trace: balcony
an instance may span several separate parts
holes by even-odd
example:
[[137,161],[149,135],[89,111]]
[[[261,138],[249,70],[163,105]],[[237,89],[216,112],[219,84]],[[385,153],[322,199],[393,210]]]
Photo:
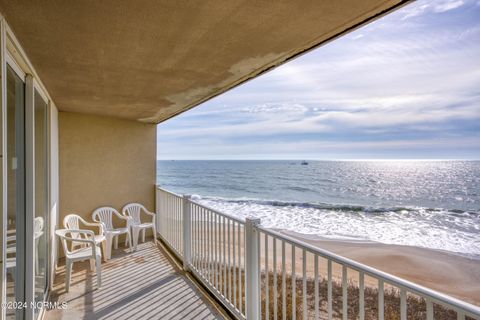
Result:
[[183,264],[183,268],[192,274],[238,319],[402,319],[457,319],[461,320],[480,319],[480,307],[452,297],[313,246],[270,229],[263,228],[257,219],[240,219],[205,206],[189,198],[158,187],[156,191],[157,231],[162,240]]

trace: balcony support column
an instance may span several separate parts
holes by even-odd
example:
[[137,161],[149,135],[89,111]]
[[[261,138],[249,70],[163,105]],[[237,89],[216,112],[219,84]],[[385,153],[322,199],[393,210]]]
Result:
[[259,263],[260,244],[259,237],[259,232],[257,228],[261,221],[260,219],[254,218],[247,218],[245,226],[245,254],[246,264],[245,262],[246,270],[246,318],[249,320],[255,320],[260,319],[260,286]]

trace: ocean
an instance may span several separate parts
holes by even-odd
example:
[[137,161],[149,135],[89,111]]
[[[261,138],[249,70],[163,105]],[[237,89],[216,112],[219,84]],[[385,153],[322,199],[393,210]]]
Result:
[[308,165],[302,165],[300,161],[289,160],[281,161],[157,161],[157,183],[166,189],[182,194],[190,194],[198,202],[239,217],[259,217],[263,226],[331,239],[354,241],[372,241],[382,243],[422,247],[445,251],[480,260],[480,161],[308,161]]

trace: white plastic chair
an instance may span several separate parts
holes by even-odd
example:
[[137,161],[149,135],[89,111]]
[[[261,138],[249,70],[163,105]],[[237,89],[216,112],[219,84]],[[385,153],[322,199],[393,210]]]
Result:
[[[70,214],[64,217],[63,224],[64,228],[70,230],[81,230],[83,225],[91,227],[99,227],[99,234],[94,236],[95,241],[97,245],[102,244],[103,248],[103,252],[104,260],[105,262],[107,260],[106,253],[107,248],[105,242],[106,237],[105,237],[103,224],[99,223],[94,223],[88,222],[78,215],[74,214]],[[71,241],[71,249],[74,250],[77,246],[84,247],[85,243],[77,241]],[[73,232],[71,236],[76,239],[82,238],[83,236],[82,234]]]
[[[124,206],[122,210],[123,215],[131,218],[131,224],[134,247],[134,250],[137,250],[138,238],[140,231],[142,232],[142,242],[145,242],[145,235],[146,229],[152,228],[154,239],[156,243],[156,235],[155,214],[147,210],[142,204],[136,203],[131,203]],[[142,223],[141,219],[141,215],[142,211],[147,215],[151,216],[151,222]]]
[[[90,266],[93,272],[96,268],[97,286],[101,287],[101,258],[102,256],[100,248],[95,240],[95,234],[90,230],[77,230],[61,229],[55,231],[56,235],[61,239],[66,259],[66,292],[68,292],[70,287],[72,267],[73,263],[79,261],[90,260]],[[70,251],[67,242],[79,242],[86,245],[78,249],[72,250]]]
[[[130,251],[132,251],[132,242],[130,228],[130,218],[126,217],[122,215],[115,209],[111,207],[101,207],[92,212],[92,219],[96,222],[102,223],[104,229],[104,233],[106,238],[106,258],[109,259],[111,258],[112,240],[115,240],[115,249],[118,249],[118,237],[123,234],[126,234],[125,246],[129,245]],[[124,221],[125,219],[126,227],[122,228],[114,228],[113,223],[113,214]]]

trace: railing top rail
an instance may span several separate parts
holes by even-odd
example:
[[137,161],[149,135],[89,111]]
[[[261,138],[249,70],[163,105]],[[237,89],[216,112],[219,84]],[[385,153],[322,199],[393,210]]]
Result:
[[183,196],[179,194],[173,192],[163,188],[159,185],[158,186],[157,184],[156,189],[169,194],[180,198],[183,198]]
[[476,316],[480,316],[480,307],[452,297],[403,279],[376,269],[350,259],[343,257],[324,249],[322,249],[274,230],[262,227],[258,227],[261,231],[274,237],[283,240],[300,248],[328,259],[356,270],[361,271],[370,276],[381,279],[388,283],[411,292],[416,293],[422,296],[427,296],[435,300],[439,303],[463,310]]
[[245,220],[234,216],[230,214],[221,212],[213,208],[206,205],[201,204],[191,199],[189,199],[189,201],[197,206],[198,206],[207,210],[209,210],[213,212],[218,215],[222,216],[226,218],[244,225],[245,224]]

